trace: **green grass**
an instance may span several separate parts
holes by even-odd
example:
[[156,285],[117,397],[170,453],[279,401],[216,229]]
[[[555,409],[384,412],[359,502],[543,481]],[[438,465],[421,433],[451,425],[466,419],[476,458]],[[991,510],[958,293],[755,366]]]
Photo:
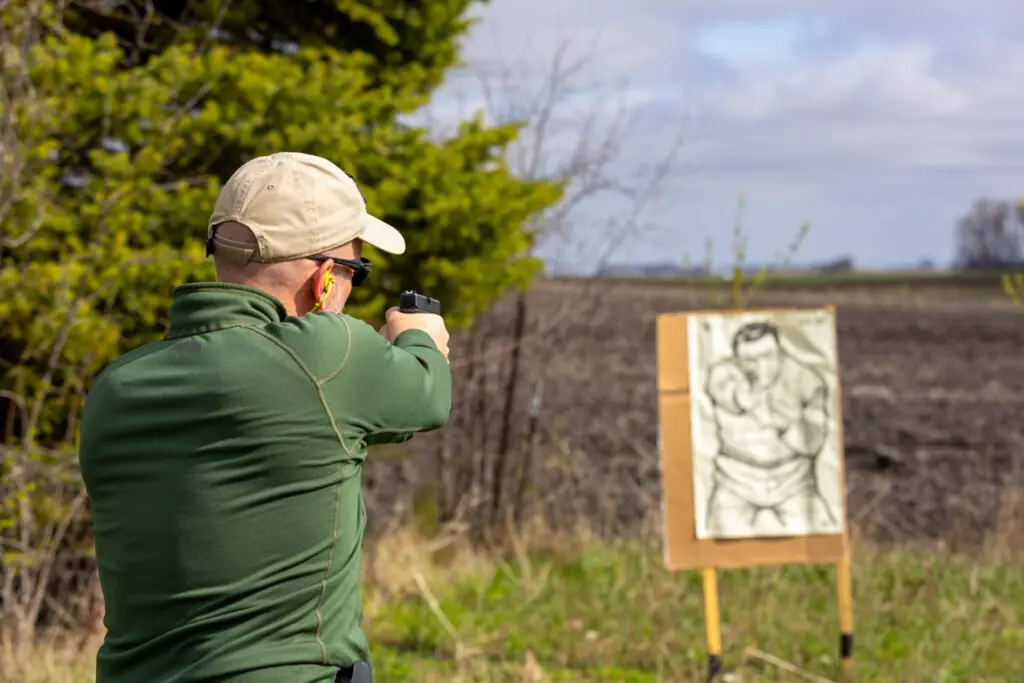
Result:
[[[434,585],[441,612],[454,628],[454,635],[442,625],[442,618],[415,589],[389,598],[368,621],[376,668],[384,681],[446,680],[458,673],[464,681],[522,681],[527,661],[535,659],[546,680],[645,682],[702,680],[706,659],[702,596],[699,573],[666,573],[656,554],[632,548],[596,547],[570,558],[540,557]],[[873,551],[856,558],[854,584],[856,608],[857,680],[942,683],[956,681],[986,682],[1024,680],[1019,658],[1024,651],[1024,574],[1016,563],[1005,562],[980,565],[968,558],[923,551]],[[745,681],[794,681],[793,675],[743,655],[749,646],[825,678],[838,679],[838,631],[832,567],[787,567],[771,569],[723,571],[719,577],[725,666]],[[477,650],[456,663],[456,649]]]
[[[366,621],[378,681],[397,683],[407,681],[565,681],[638,683],[704,681],[706,655],[700,578],[697,572],[671,573],[664,570],[657,552],[634,545],[593,545],[555,552],[524,554],[504,564],[466,552],[450,554],[447,568],[430,561],[430,554],[406,539],[397,539],[391,553],[378,551],[367,564]],[[1024,680],[1020,662],[1024,647],[1024,574],[1017,559],[984,560],[934,551],[860,549],[855,549],[854,568],[857,681],[1008,683]],[[801,679],[744,652],[749,646],[825,679],[840,680],[837,658],[838,631],[832,567],[795,567],[722,571],[719,576],[725,668],[740,681],[792,681]],[[0,683],[87,683],[91,651],[74,662],[54,654],[34,652],[20,657],[0,654]]]

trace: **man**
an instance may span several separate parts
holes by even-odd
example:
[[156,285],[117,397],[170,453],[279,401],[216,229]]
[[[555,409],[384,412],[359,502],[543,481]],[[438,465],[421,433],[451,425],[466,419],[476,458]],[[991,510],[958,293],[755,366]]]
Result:
[[248,161],[226,182],[208,224],[208,251],[214,256],[219,282],[190,284],[175,288],[167,336],[118,359],[101,373],[90,392],[81,429],[80,462],[93,512],[97,558],[106,604],[106,637],[97,657],[97,683],[327,683],[368,676],[368,646],[361,629],[360,557],[365,517],[359,477],[368,445],[402,440],[447,423],[451,400],[448,335],[441,316],[390,311],[380,332],[342,313],[348,295],[367,278],[369,263],[360,255],[363,241],[391,254],[404,253],[405,240],[394,228],[369,215],[355,182],[327,159],[282,152]]
[[796,531],[802,523],[812,532],[822,525],[835,524],[837,519],[818,490],[816,460],[828,437],[828,387],[822,375],[785,352],[780,343],[778,327],[768,322],[757,322],[740,327],[732,341],[732,355],[710,367],[706,390],[712,402],[719,448],[714,464],[707,514],[710,528],[725,536]]

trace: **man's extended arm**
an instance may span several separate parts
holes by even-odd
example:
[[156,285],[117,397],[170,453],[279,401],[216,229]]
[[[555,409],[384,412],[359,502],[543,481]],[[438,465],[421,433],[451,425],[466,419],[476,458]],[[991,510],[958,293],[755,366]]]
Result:
[[828,418],[829,410],[827,385],[823,377],[812,369],[799,365],[799,385],[801,402],[800,417],[782,435],[783,441],[795,452],[806,455],[816,455],[823,446],[828,433]]
[[335,415],[346,420],[365,434],[366,442],[371,445],[405,441],[416,433],[440,428],[447,423],[451,409],[452,379],[448,362],[427,333],[417,330],[408,330],[399,335],[393,344],[368,325],[345,315],[350,332],[349,355],[339,372],[325,382],[324,391]]

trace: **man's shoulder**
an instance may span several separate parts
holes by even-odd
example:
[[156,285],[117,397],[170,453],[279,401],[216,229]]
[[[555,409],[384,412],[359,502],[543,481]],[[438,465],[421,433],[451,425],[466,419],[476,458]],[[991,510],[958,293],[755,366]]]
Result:
[[320,312],[297,316],[291,316],[278,323],[273,323],[270,327],[285,334],[314,336],[323,335],[332,335],[346,338],[357,337],[368,332],[375,332],[371,326],[365,322],[345,313],[340,314],[324,312]]
[[145,359],[160,351],[173,343],[167,340],[160,340],[150,342],[125,353],[109,363],[94,377],[90,391],[90,396],[102,390],[106,385],[115,384],[123,377],[129,377],[138,372],[145,372],[144,365],[137,362]]
[[377,335],[376,331],[368,324],[347,314],[321,313],[312,313],[302,316],[294,316],[265,328],[264,332],[288,349],[312,374],[321,378],[337,371],[363,339],[370,335]]

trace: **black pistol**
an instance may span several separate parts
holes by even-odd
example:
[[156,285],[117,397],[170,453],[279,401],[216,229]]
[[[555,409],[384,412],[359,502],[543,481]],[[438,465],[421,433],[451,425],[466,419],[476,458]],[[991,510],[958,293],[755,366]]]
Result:
[[441,311],[440,302],[436,299],[420,294],[412,290],[406,290],[400,294],[399,310],[403,313],[429,313],[439,315]]

